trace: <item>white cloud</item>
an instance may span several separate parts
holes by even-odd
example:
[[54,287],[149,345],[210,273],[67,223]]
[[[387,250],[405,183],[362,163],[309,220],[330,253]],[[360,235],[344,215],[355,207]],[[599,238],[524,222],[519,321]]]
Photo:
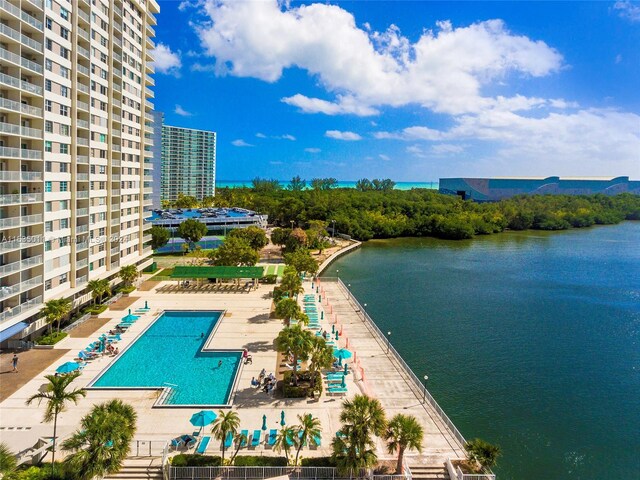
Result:
[[385,161],[389,161],[390,159],[391,158],[387,155],[383,154],[379,154],[379,158]]
[[171,48],[159,42],[156,47],[152,52],[153,62],[156,72],[164,74],[179,76],[179,71],[182,65],[180,57],[180,52],[172,52]]
[[329,130],[325,132],[325,136],[329,138],[340,140],[349,141],[357,141],[363,139],[360,135],[356,133],[348,131]]
[[442,143],[438,144],[432,145],[431,150],[435,155],[445,155],[461,153],[464,151],[464,147],[460,145]]
[[186,117],[191,116],[194,114],[182,108],[180,105],[176,104],[175,106],[174,113],[178,114],[178,115]]
[[232,144],[233,145],[237,147],[253,147],[254,145],[248,143],[242,139],[236,139],[231,142]]
[[258,138],[265,139],[272,138],[270,139],[296,141],[296,137],[290,134],[277,135],[273,136],[269,136],[263,133],[259,132],[254,135]]
[[300,94],[298,94],[280,99],[285,103],[299,108],[302,113],[323,113],[327,115],[352,114],[359,116],[367,116],[379,114],[378,110],[368,106],[360,104],[351,96],[346,97],[342,96],[338,96],[336,102],[331,102],[316,98],[310,98]]
[[620,54],[617,54],[615,58],[615,63],[618,64],[622,62],[623,58],[624,57]]
[[640,22],[640,5],[635,4],[628,0],[618,1],[614,4],[613,8],[617,11],[619,16],[627,19],[633,22]]
[[264,139],[268,137],[264,134],[259,132],[254,135],[258,138]]
[[296,141],[296,137],[290,134],[283,134],[285,135],[281,135],[279,138],[292,141]]
[[321,149],[319,148],[312,147],[308,148],[305,148],[304,151],[308,153],[316,154],[321,152]]

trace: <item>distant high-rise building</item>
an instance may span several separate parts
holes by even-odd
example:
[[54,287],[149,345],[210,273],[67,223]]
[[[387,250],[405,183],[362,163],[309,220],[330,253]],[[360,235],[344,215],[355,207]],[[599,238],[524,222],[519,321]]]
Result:
[[151,196],[153,209],[161,208],[161,189],[162,167],[162,128],[164,121],[164,113],[157,111],[152,112],[153,118],[153,129],[152,138],[153,142],[152,151],[152,156],[151,160],[153,165],[152,176],[152,192]]
[[162,200],[175,201],[179,194],[196,197],[199,201],[205,197],[215,195],[216,140],[216,132],[163,125],[162,130],[162,163],[161,196]]
[[134,265],[141,269],[151,261],[150,235],[144,233],[152,225],[143,223],[150,205],[151,140],[150,136],[152,84],[155,13],[160,10],[155,0],[0,0],[0,341],[23,338],[45,326],[40,311],[47,300],[66,297],[76,306],[92,299],[86,287],[89,280],[101,278],[114,279],[123,265]]

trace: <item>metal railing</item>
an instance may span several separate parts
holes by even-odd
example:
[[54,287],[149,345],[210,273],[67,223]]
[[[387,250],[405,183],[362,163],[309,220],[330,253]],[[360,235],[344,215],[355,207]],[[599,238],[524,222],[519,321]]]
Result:
[[7,25],[0,23],[0,32],[19,42],[24,45],[28,46],[39,52],[42,52],[42,43],[39,42],[23,34],[12,28]]
[[354,304],[359,315],[363,318],[365,326],[367,326],[371,333],[376,336],[379,343],[388,349],[390,357],[397,361],[398,364],[405,372],[412,381],[415,388],[421,397],[425,399],[433,408],[444,424],[448,427],[455,438],[460,444],[459,448],[462,449],[466,442],[464,437],[429,392],[396,350],[388,341],[376,324],[356,298],[339,278],[326,277],[322,277],[321,281],[330,281],[337,282],[350,301]]
[[61,330],[64,332],[68,332],[91,318],[91,314],[87,313],[79,318],[74,322]]
[[492,473],[488,473],[472,474],[462,472],[459,466],[457,466],[455,472],[457,479],[451,479],[454,480],[495,480],[496,476]]
[[[233,466],[217,467],[177,467],[169,466],[169,479],[174,480],[209,480],[222,478],[226,479],[241,480],[262,480],[268,478],[287,476],[291,479],[296,480],[345,480],[351,477],[338,474],[337,468],[329,467],[238,467]],[[380,479],[364,471],[354,477],[357,478],[368,478],[372,480],[383,480],[381,475]],[[403,475],[393,476],[399,479],[405,479]]]
[[4,321],[42,304],[42,296],[38,296],[13,308],[0,313],[0,322]]
[[0,107],[19,112],[36,116],[40,116],[42,113],[42,108],[36,107],[18,102],[4,98],[0,98]]
[[42,87],[33,84],[7,74],[0,73],[0,83],[22,89],[35,94],[42,95]]
[[25,194],[16,194],[0,195],[0,206],[15,204],[26,203],[32,203],[42,201],[43,196],[42,193],[29,193]]
[[146,456],[153,457],[162,456],[168,452],[168,442],[164,440],[133,440],[130,444],[129,456],[144,457]]

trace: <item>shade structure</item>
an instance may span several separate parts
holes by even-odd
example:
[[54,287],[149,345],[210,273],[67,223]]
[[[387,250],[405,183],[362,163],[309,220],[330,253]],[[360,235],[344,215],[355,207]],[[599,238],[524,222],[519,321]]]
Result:
[[342,348],[343,349],[338,349],[334,350],[333,355],[337,358],[343,360],[343,359],[347,359],[352,357],[352,352],[346,349]]
[[267,418],[266,414],[264,415],[263,416],[262,421],[263,421],[261,429],[264,431],[268,430],[267,429]]
[[285,413],[283,409],[281,412],[281,418],[280,425],[283,426],[286,424],[285,419]]
[[75,371],[79,369],[79,364],[75,362],[66,362],[58,367],[56,370],[57,373],[69,373]]
[[194,426],[204,427],[212,423],[217,417],[217,416],[213,411],[209,410],[202,410],[192,415],[190,419],[190,423]]
[[128,312],[128,314],[122,318],[122,322],[132,322],[136,321],[139,317],[131,313],[131,309],[129,309]]

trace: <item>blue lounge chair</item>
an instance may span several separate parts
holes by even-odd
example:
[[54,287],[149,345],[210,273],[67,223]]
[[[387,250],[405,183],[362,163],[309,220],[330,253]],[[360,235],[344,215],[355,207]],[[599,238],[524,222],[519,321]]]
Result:
[[345,387],[330,387],[332,386],[328,387],[327,392],[329,394],[346,394],[348,393],[348,389]]
[[196,450],[197,455],[198,454],[204,454],[206,450],[211,439],[211,437],[210,436],[206,436],[201,439],[201,440]]
[[258,447],[259,444],[261,439],[261,430],[254,430],[251,440],[251,447],[256,448],[254,447]]
[[275,444],[277,436],[277,430],[275,429],[271,429],[269,433],[268,439],[267,442],[269,446],[273,446]]
[[232,446],[233,440],[233,436],[232,432],[228,431],[226,436],[224,444],[225,449],[231,448]]
[[248,430],[243,430],[240,432],[241,438],[240,443],[240,447],[245,447],[247,446],[248,438]]

